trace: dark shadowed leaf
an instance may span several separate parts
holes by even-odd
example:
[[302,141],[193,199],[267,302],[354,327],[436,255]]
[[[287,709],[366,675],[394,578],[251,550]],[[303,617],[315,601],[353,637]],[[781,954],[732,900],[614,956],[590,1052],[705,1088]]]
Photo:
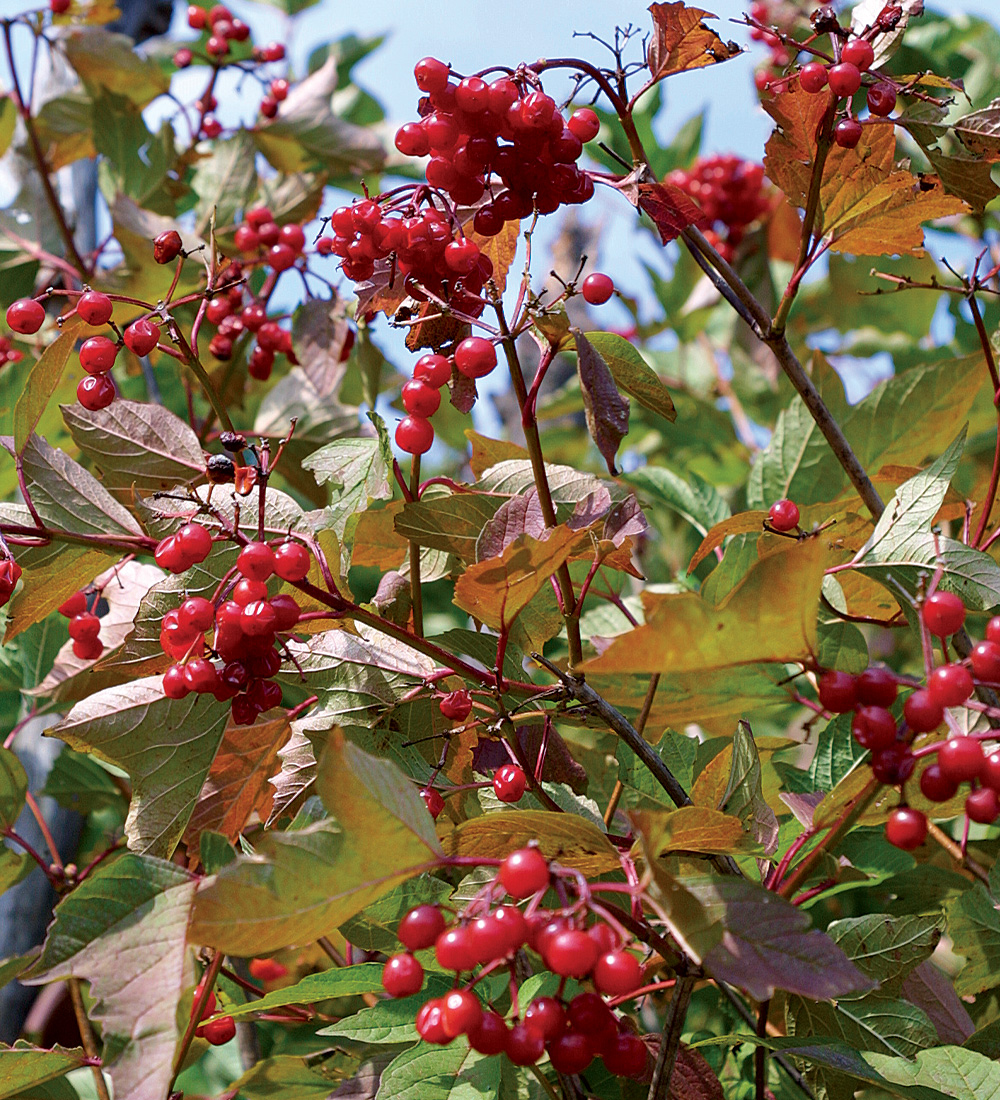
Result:
[[629,402],[618,392],[613,374],[604,359],[581,332],[574,332],[578,358],[577,368],[589,432],[608,467],[610,473],[615,474],[615,458],[621,441],[629,431]]

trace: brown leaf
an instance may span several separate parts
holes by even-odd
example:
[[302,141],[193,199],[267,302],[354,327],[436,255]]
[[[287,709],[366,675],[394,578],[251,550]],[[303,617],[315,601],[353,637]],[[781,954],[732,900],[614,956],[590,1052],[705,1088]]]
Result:
[[327,398],[336,394],[347,368],[346,363],[342,361],[342,354],[350,329],[344,315],[344,309],[335,294],[332,300],[312,299],[306,301],[296,315],[293,326],[293,343],[303,371],[312,383],[319,397]]
[[739,54],[742,50],[737,43],[724,41],[702,22],[702,18],[718,18],[711,13],[695,7],[688,8],[683,2],[653,3],[648,9],[653,18],[654,31],[647,48],[647,61],[653,80],[659,80],[672,74],[719,63]]
[[418,323],[411,325],[406,337],[406,347],[413,352],[423,347],[437,349],[442,346],[459,340],[468,334],[468,325],[451,315],[443,315],[438,305],[432,302],[426,302],[420,306],[417,316],[422,319]]
[[615,458],[621,441],[629,431],[629,401],[619,393],[612,374],[607,364],[582,333],[577,331],[574,335],[578,354],[577,368],[584,404],[585,413],[589,431],[606,462],[610,473],[615,475]]
[[408,295],[404,288],[402,275],[396,271],[395,265],[390,259],[376,260],[373,275],[368,279],[355,284],[355,291],[357,298],[357,312],[359,316],[372,312],[383,311],[387,317],[393,316]]
[[221,744],[207,776],[184,835],[184,840],[191,852],[197,850],[201,833],[206,830],[223,833],[233,844],[254,812],[264,821],[271,814],[275,791],[268,781],[279,771],[279,751],[284,747],[290,736],[290,726],[285,713],[277,717],[248,726],[228,725]]
[[611,540],[616,547],[622,545],[627,537],[642,535],[648,528],[648,523],[635,495],[630,494],[627,498],[612,507],[605,520],[603,538]]
[[687,1047],[682,1044],[679,1049],[669,1089],[670,1100],[724,1100],[724,1093],[721,1083],[710,1065],[700,1052]]
[[684,192],[674,185],[665,183],[639,183],[638,188],[638,205],[653,221],[664,244],[676,239],[687,226],[703,227],[708,224],[704,212]]
[[368,509],[360,516],[355,533],[351,561],[352,566],[372,566],[381,572],[398,569],[406,559],[408,543],[395,532],[394,520],[402,511],[404,502],[399,500],[377,509]]
[[546,526],[537,492],[532,488],[525,494],[512,497],[505,501],[482,529],[476,547],[477,561],[497,557],[520,535],[527,533],[538,539],[544,538]]
[[279,773],[269,780],[273,790],[270,814],[266,822],[267,828],[286,812],[290,812],[298,801],[312,786],[317,770],[317,763],[312,743],[296,723],[291,725],[289,737],[276,753],[282,764]]

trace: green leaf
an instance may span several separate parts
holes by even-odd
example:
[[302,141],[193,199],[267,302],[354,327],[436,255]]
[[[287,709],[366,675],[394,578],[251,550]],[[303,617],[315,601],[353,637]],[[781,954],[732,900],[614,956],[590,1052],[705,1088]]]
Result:
[[432,998],[442,996],[453,988],[454,982],[444,974],[427,974],[424,987],[420,994],[405,998],[384,1000],[317,1032],[318,1035],[343,1037],[356,1042],[375,1045],[390,1044],[411,1044],[421,1041],[415,1026],[416,1015],[423,1003]]
[[818,626],[819,648],[817,658],[819,665],[824,669],[834,669],[855,674],[863,672],[869,666],[869,652],[865,636],[855,624],[838,620],[827,622],[820,622]]
[[164,697],[161,677],[156,676],[105,689],[74,705],[67,716],[49,731],[79,751],[90,752],[129,773],[133,786],[133,797],[125,827],[131,850],[166,858],[171,855],[185,829],[221,740],[229,717],[229,705],[204,696],[192,695],[178,701]]
[[878,982],[881,994],[898,992],[902,980],[925,959],[930,957],[940,938],[940,918],[936,916],[909,915],[898,917],[877,913],[833,922],[827,929],[828,933],[862,972]]
[[997,985],[997,974],[1000,967],[1000,914],[993,899],[982,884],[976,883],[946,906],[947,931],[953,942],[953,951],[967,960],[955,979],[955,990],[961,995],[980,993]]
[[0,747],[0,828],[11,828],[21,813],[28,787],[27,775],[17,756],[9,749]]
[[900,1085],[921,1085],[936,1089],[953,1100],[1000,1100],[1000,1064],[982,1054],[956,1046],[943,1046],[918,1052],[913,1061],[873,1053],[866,1056],[866,1060],[886,1079]]
[[254,859],[241,858],[201,884],[190,939],[231,953],[248,955],[277,949],[290,943],[310,941],[347,920],[397,884],[436,862],[442,852],[432,822],[411,780],[392,763],[368,755],[334,731],[319,762],[315,788],[339,824],[339,830],[328,820],[296,831],[266,833]]
[[628,340],[617,334],[599,331],[586,333],[586,339],[607,365],[618,387],[652,412],[672,422],[676,419],[677,414],[667,388],[635,347]]
[[[619,741],[616,753],[618,764],[618,777],[626,789],[622,802],[623,808],[648,809],[654,806],[674,809],[674,804],[660,785],[624,742]],[[653,749],[675,776],[685,790],[689,790],[693,782],[697,745],[697,740],[667,729]]]
[[74,317],[65,323],[61,333],[45,350],[25,376],[21,393],[17,400],[14,412],[14,446],[17,454],[22,454],[31,436],[39,422],[53,393],[58,385],[83,323],[79,317]]
[[198,161],[191,183],[192,190],[198,198],[195,208],[197,228],[203,234],[207,233],[213,212],[219,229],[234,224],[238,212],[250,206],[257,187],[257,177],[253,143],[247,131],[241,128],[230,138],[213,141],[210,154]]
[[738,818],[749,835],[762,846],[766,854],[771,855],[777,847],[779,828],[776,815],[763,796],[761,759],[749,723],[740,721],[734,736],[729,777],[720,807],[727,814]]
[[194,984],[193,968],[185,937],[197,882],[177,865],[145,856],[124,854],[105,862],[57,905],[40,960],[25,983],[42,984],[74,977],[90,982],[93,1018],[100,1022],[105,1046],[104,1069],[110,1073],[117,1100],[139,1100],[143,1097],[166,1094],[183,1021],[176,1010],[183,993]]
[[654,505],[662,505],[679,515],[703,535],[717,524],[730,517],[731,512],[728,504],[715,488],[696,473],[690,472],[685,480],[666,467],[649,465],[622,476],[622,480],[633,487],[642,502]]
[[158,135],[152,134],[146,125],[140,107],[125,96],[107,92],[94,100],[94,118],[99,121],[93,128],[95,150],[105,158],[101,161],[102,185],[112,198],[119,193],[129,196],[141,205],[153,207],[156,201],[151,201],[175,163],[174,132],[169,124],[162,127]]
[[19,1041],[12,1047],[0,1043],[0,1100],[5,1100],[29,1089],[61,1077],[85,1064],[86,1055],[82,1048],[68,1049],[57,1045],[51,1049],[36,1048],[23,1041]]
[[852,715],[837,715],[819,734],[816,749],[808,770],[808,774],[815,790],[830,791],[848,774],[853,770],[858,760],[865,755],[866,750],[857,744],[851,732]]
[[10,889],[25,878],[37,865],[34,860],[25,853],[0,844],[0,894]]
[[17,117],[17,109],[11,96],[7,95],[0,97],[0,157],[4,154],[10,146],[14,134]]
[[279,1054],[260,1060],[230,1085],[230,1092],[244,1100],[324,1100],[332,1095],[332,1083],[330,1079],[311,1069],[301,1056]]
[[482,1055],[470,1049],[466,1041],[456,1040],[444,1047],[421,1043],[399,1055],[383,1072],[375,1100],[499,1100],[503,1059]]
[[477,558],[477,542],[484,527],[508,498],[499,495],[475,492],[436,497],[426,495],[418,502],[408,502],[394,520],[394,528],[399,535],[422,546],[428,546],[454,555],[464,562],[475,562]]
[[42,794],[54,798],[61,806],[79,813],[87,814],[107,807],[121,805],[123,798],[122,793],[107,770],[88,756],[71,750],[67,747],[62,750],[56,759],[46,779]]
[[64,40],[64,47],[67,58],[93,97],[97,98],[102,90],[125,97],[138,107],[144,107],[155,98],[169,91],[169,77],[150,59],[136,52],[134,42],[124,34],[113,33],[101,27],[87,27],[76,30]]
[[427,875],[422,875],[406,881],[384,895],[340,926],[340,931],[347,941],[364,951],[380,951],[390,955],[399,949],[396,931],[399,922],[408,910],[419,904],[440,904],[450,898],[451,888],[440,879]]
[[267,993],[264,997],[252,1000],[244,1004],[227,1006],[226,1013],[237,1020],[250,1019],[257,1013],[288,1005],[314,1004],[329,1000],[353,996],[382,990],[382,977],[383,963],[364,963],[342,968],[333,967],[324,971],[308,975],[293,985]]
[[331,527],[342,541],[350,520],[366,508],[372,500],[390,499],[392,495],[391,479],[391,464],[386,464],[378,438],[335,440],[309,455],[302,463],[303,468],[312,472],[319,485],[330,485],[333,502],[325,511],[326,526]]

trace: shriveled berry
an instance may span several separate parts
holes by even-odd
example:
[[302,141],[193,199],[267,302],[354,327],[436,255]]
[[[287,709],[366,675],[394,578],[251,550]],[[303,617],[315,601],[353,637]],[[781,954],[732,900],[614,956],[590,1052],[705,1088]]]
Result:
[[444,809],[444,800],[440,793],[432,788],[422,788],[419,793],[433,819],[437,819],[440,814]]
[[157,345],[160,339],[161,333],[159,326],[147,319],[141,319],[134,322],[125,329],[123,335],[125,346],[135,354],[141,357],[148,355]]
[[442,715],[454,721],[466,721],[472,709],[472,700],[468,690],[460,689],[449,693],[440,700],[439,708]]
[[169,230],[158,235],[153,242],[153,253],[155,262],[159,264],[165,264],[173,261],[180,253],[182,249],[182,240],[179,233],[174,230]]
[[896,107],[897,94],[893,85],[886,82],[879,82],[869,87],[867,93],[867,103],[869,111],[872,115],[879,117],[888,117]]
[[872,770],[875,777],[880,783],[891,785],[899,785],[905,782],[913,772],[915,765],[915,760],[909,748],[903,744],[893,744],[873,755],[872,764]]

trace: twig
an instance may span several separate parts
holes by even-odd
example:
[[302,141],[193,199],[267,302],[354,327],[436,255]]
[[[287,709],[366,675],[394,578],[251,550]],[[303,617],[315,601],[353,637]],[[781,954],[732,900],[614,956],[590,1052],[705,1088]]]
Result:
[[665,1100],[668,1094],[671,1078],[676,1062],[688,1007],[695,983],[695,978],[687,976],[678,978],[663,1027],[660,1047],[646,1100]]
[[[755,1100],[766,1100],[767,1068],[767,1050],[763,1044],[759,1044],[754,1052],[755,1064]],[[756,1026],[756,1033],[759,1038],[766,1038],[768,1017],[771,1001],[768,999],[760,1003]]]
[[957,843],[935,824],[928,821],[928,834],[958,863],[976,877],[988,887],[990,886],[989,874],[983,866],[962,850],[961,846]]
[[[410,539],[409,546],[410,585],[413,627],[414,633],[422,637],[424,633],[422,599],[420,547],[418,542]],[[414,453],[411,458],[410,493],[414,501],[418,501],[420,493],[420,456]]]
[[[74,1012],[80,1033],[83,1047],[88,1058],[99,1060],[100,1056],[95,1036],[86,1012],[78,978],[72,977],[66,980]],[[95,1088],[100,1100],[110,1100],[110,1095],[103,1075],[103,1071],[100,1065],[92,1065]]]
[[[644,729],[650,713],[660,681],[660,673],[655,673],[651,677],[639,716],[634,727],[637,734],[644,738]],[[605,826],[609,827],[619,804],[623,790],[623,782],[619,779],[616,783],[604,815]]]

